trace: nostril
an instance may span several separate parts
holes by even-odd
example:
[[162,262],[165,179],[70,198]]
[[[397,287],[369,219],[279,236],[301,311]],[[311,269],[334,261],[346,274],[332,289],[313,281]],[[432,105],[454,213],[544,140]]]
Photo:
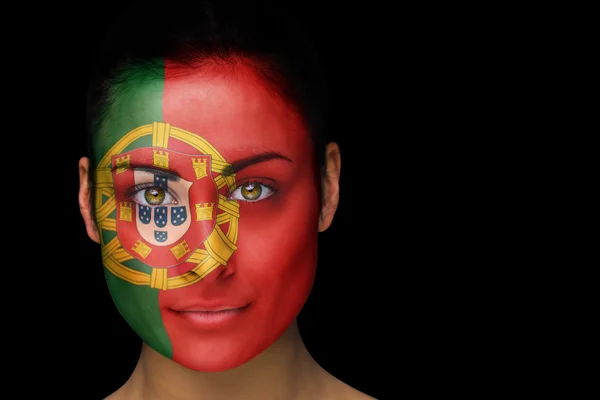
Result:
[[213,282],[218,280],[222,280],[226,279],[234,273],[233,269],[229,267],[220,265],[216,268],[211,269],[210,272],[203,271],[199,270],[196,271],[192,270],[196,275],[200,276],[203,281],[207,280],[207,279]]
[[229,267],[225,266],[224,266],[218,271],[218,275],[216,276],[216,280],[221,280],[226,279],[232,275],[233,273],[233,269]]

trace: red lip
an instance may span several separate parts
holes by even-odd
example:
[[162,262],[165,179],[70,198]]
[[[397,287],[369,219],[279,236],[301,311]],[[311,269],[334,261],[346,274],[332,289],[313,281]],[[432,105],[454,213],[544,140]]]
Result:
[[184,308],[169,308],[169,311],[200,329],[212,329],[224,326],[236,320],[246,311],[250,304],[248,303],[242,306],[220,305],[213,304],[209,305],[205,304],[189,305]]
[[168,307],[171,311],[180,312],[215,312],[233,310],[244,309],[251,303],[247,302],[231,303],[230,302],[226,303],[222,302],[214,301],[212,302],[200,302],[180,304],[175,304]]

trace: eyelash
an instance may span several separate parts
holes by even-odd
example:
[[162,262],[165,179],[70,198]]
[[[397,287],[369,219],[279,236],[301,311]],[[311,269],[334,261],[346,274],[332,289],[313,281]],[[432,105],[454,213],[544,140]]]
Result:
[[[233,195],[237,190],[249,185],[254,184],[258,184],[265,187],[271,191],[272,193],[268,195],[265,199],[272,196],[278,192],[278,189],[276,184],[270,180],[264,179],[249,179],[239,184],[234,190],[228,197],[228,201],[233,199]],[[156,187],[155,183],[148,182],[144,182],[136,185],[129,190],[129,197],[133,199],[138,193],[142,191],[147,189]],[[174,198],[175,202],[179,202],[178,196],[177,196],[169,190],[166,190],[167,193]],[[237,200],[247,202],[256,202],[264,200],[264,199],[256,200],[243,200],[235,199]]]
[[[228,197],[228,200],[236,200],[246,202],[256,202],[264,200],[272,196],[277,193],[279,189],[276,184],[272,180],[268,179],[258,179],[255,178],[244,181],[238,185]],[[233,199],[233,195],[237,190],[252,184],[259,184],[263,186],[273,192],[266,197],[266,198],[258,200],[245,200]]]
[[251,184],[260,184],[274,191],[278,190],[276,187],[275,183],[269,179],[262,178],[260,179],[254,179],[254,178],[245,181],[237,186],[236,189],[241,187],[250,185]]
[[[145,182],[143,183],[137,184],[131,188],[128,192],[129,197],[133,199],[138,193],[146,189],[152,188],[156,188],[157,187],[154,183],[150,182]],[[179,200],[178,196],[168,189],[164,191],[173,197],[174,201],[178,204]],[[151,207],[154,205],[147,205]]]

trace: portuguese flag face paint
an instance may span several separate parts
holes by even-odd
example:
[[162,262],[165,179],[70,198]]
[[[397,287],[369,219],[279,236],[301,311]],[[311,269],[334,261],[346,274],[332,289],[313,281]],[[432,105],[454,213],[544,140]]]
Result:
[[106,280],[115,303],[122,316],[150,347],[167,357],[191,369],[202,371],[219,371],[235,367],[258,355],[275,341],[294,320],[310,292],[314,277],[317,256],[318,184],[315,177],[312,141],[298,114],[248,67],[225,70],[217,66],[187,70],[166,60],[161,71],[138,71],[116,90],[116,96],[94,137],[92,158],[96,164],[95,206],[97,223],[101,231],[102,254]]

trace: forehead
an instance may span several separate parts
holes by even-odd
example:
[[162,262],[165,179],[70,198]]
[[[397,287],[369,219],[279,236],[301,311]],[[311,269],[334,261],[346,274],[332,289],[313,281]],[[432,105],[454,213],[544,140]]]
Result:
[[232,69],[225,71],[213,68],[187,69],[165,63],[163,76],[141,76],[128,80],[123,87],[115,92],[116,96],[106,116],[102,134],[97,136],[97,141],[109,140],[114,142],[136,127],[157,121],[162,121],[196,134],[207,140],[228,159],[236,158],[266,151],[279,151],[291,158],[304,157],[312,150],[312,141],[301,116],[289,102],[281,98],[271,86],[258,76],[253,68],[239,64]]

